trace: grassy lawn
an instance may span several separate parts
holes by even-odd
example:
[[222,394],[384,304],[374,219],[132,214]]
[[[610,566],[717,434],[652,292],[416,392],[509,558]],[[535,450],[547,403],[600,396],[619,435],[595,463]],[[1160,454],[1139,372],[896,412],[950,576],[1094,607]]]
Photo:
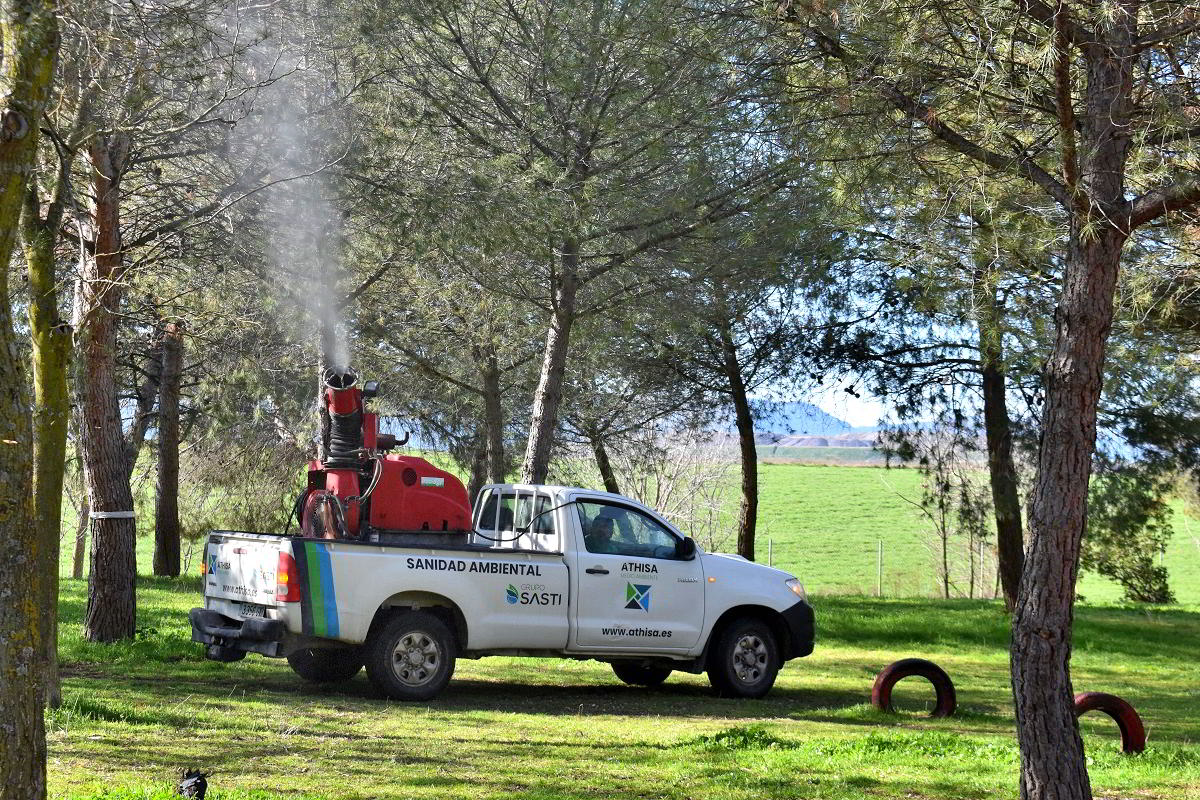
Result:
[[[800,577],[811,590],[823,593],[875,594],[878,541],[884,541],[883,596],[888,597],[936,596],[939,592],[931,547],[930,525],[910,502],[921,498],[921,476],[916,470],[786,464],[764,464],[760,466],[760,518],[758,534],[758,560],[766,562],[768,540],[772,541],[773,564]],[[1200,605],[1200,522],[1183,515],[1181,503],[1174,502],[1174,536],[1163,558],[1178,600],[1185,604]],[[1086,603],[1109,604],[1121,601],[1121,587],[1100,575],[1083,574],[1078,588]]]
[[[180,769],[193,766],[212,771],[210,798],[716,798],[1014,798],[1017,760],[1007,686],[1006,619],[991,602],[815,597],[819,627],[817,652],[786,667],[773,693],[763,701],[715,700],[703,676],[675,675],[658,691],[625,687],[598,663],[497,658],[463,662],[442,697],[428,704],[397,704],[377,698],[363,675],[337,688],[305,685],[281,662],[254,656],[231,666],[207,662],[189,639],[186,610],[200,601],[199,579],[139,579],[139,638],[114,647],[86,644],[78,635],[86,596],[83,582],[64,583],[62,637],[66,704],[48,717],[51,792],[64,798],[165,798]],[[1078,612],[1075,688],[1119,693],[1134,703],[1147,723],[1151,746],[1141,757],[1120,755],[1114,724],[1102,717],[1083,720],[1092,778],[1098,797],[1200,798],[1200,690],[1195,681],[1200,652],[1200,609],[1139,609],[1084,607]],[[927,685],[905,680],[897,689],[899,715],[881,715],[866,704],[874,674],[893,659],[920,655],[939,661],[957,682],[961,713],[944,721],[922,716],[933,699]]]

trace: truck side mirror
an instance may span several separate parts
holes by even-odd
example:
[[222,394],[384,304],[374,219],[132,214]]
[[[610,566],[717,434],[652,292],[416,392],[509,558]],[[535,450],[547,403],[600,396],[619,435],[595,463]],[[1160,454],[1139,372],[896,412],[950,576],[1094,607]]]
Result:
[[691,560],[696,555],[696,545],[694,540],[688,536],[676,542],[676,558],[680,560]]

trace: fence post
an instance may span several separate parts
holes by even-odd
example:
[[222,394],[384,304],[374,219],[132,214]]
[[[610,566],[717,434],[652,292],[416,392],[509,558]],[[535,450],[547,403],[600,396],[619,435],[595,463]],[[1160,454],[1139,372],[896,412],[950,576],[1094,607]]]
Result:
[[877,578],[876,597],[882,597],[883,554],[884,550],[883,540],[878,540],[877,561]]
[[768,566],[773,566],[773,541],[770,537],[768,540]]

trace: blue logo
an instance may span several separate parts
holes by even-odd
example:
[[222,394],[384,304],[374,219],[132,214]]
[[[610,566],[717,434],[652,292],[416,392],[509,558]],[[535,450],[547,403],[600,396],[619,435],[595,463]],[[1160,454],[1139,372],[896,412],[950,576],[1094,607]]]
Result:
[[627,583],[625,609],[640,610],[648,612],[650,608],[651,590],[652,586]]
[[519,601],[519,593],[515,585],[509,584],[506,589],[506,600],[508,604],[517,604]]

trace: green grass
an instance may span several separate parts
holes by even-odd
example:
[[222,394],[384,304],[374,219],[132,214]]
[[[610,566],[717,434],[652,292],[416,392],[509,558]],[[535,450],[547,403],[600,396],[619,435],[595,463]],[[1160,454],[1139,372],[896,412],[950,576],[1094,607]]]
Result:
[[[87,590],[81,581],[64,582],[61,641],[66,703],[48,715],[51,795],[62,799],[165,800],[180,770],[194,766],[211,772],[211,800],[273,800],[277,798],[734,798],[988,798],[1015,795],[1017,759],[1007,681],[1007,620],[993,602],[816,597],[819,642],[813,656],[787,665],[773,693],[760,702],[714,699],[703,676],[675,675],[659,690],[622,686],[606,666],[592,662],[496,658],[462,662],[447,692],[431,703],[403,704],[380,700],[362,675],[339,687],[305,685],[282,662],[254,656],[230,665],[206,662],[188,638],[186,610],[200,600],[200,580],[139,579],[139,638],[113,647],[85,643],[78,634]],[[1187,610],[1090,608],[1079,609],[1073,670],[1076,689],[1116,692],[1136,704],[1150,731],[1150,748],[1141,756],[1125,757],[1118,752],[1115,726],[1104,717],[1084,717],[1083,727],[1092,780],[1099,797],[1200,798],[1200,691],[1195,684],[1195,665],[1200,658],[1200,614]],[[933,700],[927,684],[908,680],[897,686],[897,715],[882,715],[867,705],[872,679],[881,666],[905,656],[926,656],[939,662],[957,682],[960,714],[941,721],[923,716]]]
[[[765,463],[760,465],[760,511],[756,557],[800,576],[809,589],[823,593],[875,595],[879,541],[883,541],[883,597],[932,597],[941,594],[934,565],[931,525],[913,504],[921,496],[921,476],[915,469],[818,465],[791,463]],[[1173,503],[1175,534],[1163,558],[1173,588],[1181,604],[1200,604],[1200,522],[1185,516],[1180,502]],[[137,500],[140,535],[137,540],[137,562],[142,572],[149,572],[152,550],[153,491],[144,487]],[[1079,586],[1082,602],[1108,604],[1121,601],[1121,587],[1102,576],[1083,573]],[[202,541],[183,542],[185,570],[198,571]],[[60,574],[69,576],[72,540],[64,536]],[[69,505],[65,505],[64,531],[74,532],[74,517]],[[731,507],[736,507],[736,487],[731,487]],[[728,537],[722,549],[733,549],[732,538]],[[996,584],[989,582],[985,592],[989,597]]]
[[[921,476],[916,470],[769,463],[760,465],[760,513],[757,546],[758,561],[768,560],[768,540],[773,564],[802,578],[810,589],[824,593],[875,594],[876,568],[879,541],[884,544],[883,596],[888,597],[937,596],[940,591],[935,572],[931,525],[911,503],[921,497]],[[1172,504],[1174,536],[1163,558],[1171,585],[1181,604],[1200,605],[1200,522],[1185,516],[1180,502]],[[1083,573],[1078,589],[1085,603],[1115,603],[1121,601],[1122,587],[1100,575]]]

